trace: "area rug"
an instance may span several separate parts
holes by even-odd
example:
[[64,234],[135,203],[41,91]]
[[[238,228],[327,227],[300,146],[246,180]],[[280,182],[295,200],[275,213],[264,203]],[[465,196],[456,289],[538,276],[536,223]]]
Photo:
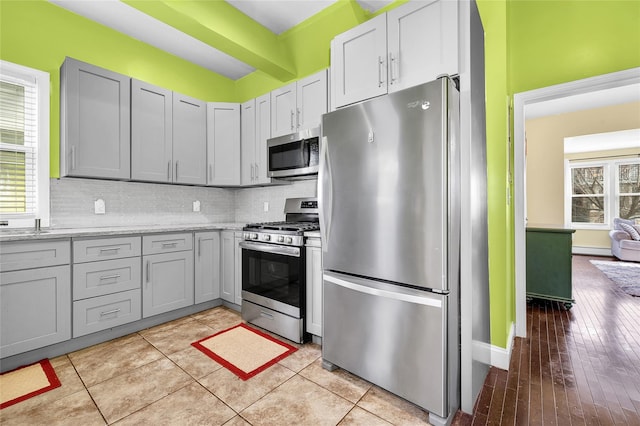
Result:
[[605,274],[609,279],[615,283],[624,291],[630,295],[640,297],[640,263],[616,261],[610,261],[590,260],[590,262]]
[[295,352],[296,348],[242,323],[193,343],[192,345],[225,367],[243,380],[247,380]]
[[49,360],[45,359],[35,364],[25,366],[9,372],[3,373],[0,377],[0,410],[30,398],[61,386],[61,384]]

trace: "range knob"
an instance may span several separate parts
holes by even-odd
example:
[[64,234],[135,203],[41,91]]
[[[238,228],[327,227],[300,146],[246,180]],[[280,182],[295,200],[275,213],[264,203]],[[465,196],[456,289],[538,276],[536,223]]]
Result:
[[250,239],[250,234],[248,233],[244,233],[243,238],[246,240]]
[[251,239],[256,240],[258,239],[258,235],[257,233],[253,233],[252,235],[251,233]]
[[293,238],[291,237],[286,237],[286,243],[288,244],[292,244],[293,240]]
[[277,241],[277,242],[281,243],[284,242],[284,236],[278,236]]
[[271,240],[271,236],[269,235],[264,235],[263,237],[263,241],[269,241]]

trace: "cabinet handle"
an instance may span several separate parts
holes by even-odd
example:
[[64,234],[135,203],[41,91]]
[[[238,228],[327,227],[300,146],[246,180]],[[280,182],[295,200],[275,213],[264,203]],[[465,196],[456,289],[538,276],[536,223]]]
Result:
[[254,181],[255,179],[256,174],[255,169],[255,164],[251,164],[251,181]]
[[121,277],[121,275],[119,274],[114,274],[116,275],[103,276],[99,278],[99,281],[107,280],[112,279],[117,279]]
[[179,178],[178,177],[178,163],[180,162],[176,161],[175,164],[175,181],[177,182]]
[[296,123],[298,130],[300,127],[300,109],[298,108],[296,108]]
[[162,243],[162,248],[175,248],[177,246],[177,242],[174,242],[170,243]]
[[167,179],[170,183],[171,179],[171,161],[168,162],[167,175]]
[[389,71],[390,73],[390,84],[392,84],[393,85],[396,80],[397,76],[397,73],[395,72],[395,68],[397,65],[396,57],[395,59],[392,52],[389,53],[390,63]]
[[382,66],[384,63],[382,56],[380,56],[378,57],[379,65],[378,69],[379,77],[379,87],[382,87],[382,85],[384,82],[382,78]]
[[258,165],[259,164],[255,163],[255,180],[258,181],[259,179]]
[[76,168],[76,148],[77,147],[73,146],[71,148],[71,160],[72,164],[71,166],[72,170],[75,170]]
[[99,313],[101,317],[104,316],[117,313],[121,311],[121,309],[119,308],[108,311]]
[[291,110],[290,121],[291,126],[291,130],[294,130],[294,112],[295,111]]
[[212,166],[213,165],[209,164],[209,180],[211,183],[212,179]]
[[148,285],[150,281],[151,270],[150,269],[150,262],[148,259],[146,269],[146,280],[147,286],[146,286],[148,289]]
[[115,247],[117,248],[102,248],[99,250],[100,254],[106,253],[109,252],[115,252],[117,255],[118,251],[119,253],[120,247]]

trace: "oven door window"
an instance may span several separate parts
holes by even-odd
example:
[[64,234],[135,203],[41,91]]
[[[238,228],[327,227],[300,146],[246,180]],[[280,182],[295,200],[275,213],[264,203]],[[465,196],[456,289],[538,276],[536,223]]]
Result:
[[242,248],[242,289],[249,292],[299,308],[301,304],[301,288],[304,278],[303,257],[293,257]]
[[309,165],[309,158],[310,156],[308,144],[303,140],[270,147],[269,150],[269,170],[274,171],[287,170],[291,169],[304,168]]

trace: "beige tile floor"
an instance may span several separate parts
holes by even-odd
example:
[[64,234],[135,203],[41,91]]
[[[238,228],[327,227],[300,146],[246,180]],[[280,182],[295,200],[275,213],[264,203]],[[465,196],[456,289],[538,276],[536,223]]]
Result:
[[428,413],[405,401],[343,370],[329,372],[321,368],[321,348],[315,344],[298,345],[298,351],[247,381],[243,381],[190,345],[195,341],[241,322],[239,313],[223,307],[218,307],[53,359],[52,364],[62,383],[61,387],[0,411],[0,424],[5,425],[209,425],[411,425],[428,424]]

